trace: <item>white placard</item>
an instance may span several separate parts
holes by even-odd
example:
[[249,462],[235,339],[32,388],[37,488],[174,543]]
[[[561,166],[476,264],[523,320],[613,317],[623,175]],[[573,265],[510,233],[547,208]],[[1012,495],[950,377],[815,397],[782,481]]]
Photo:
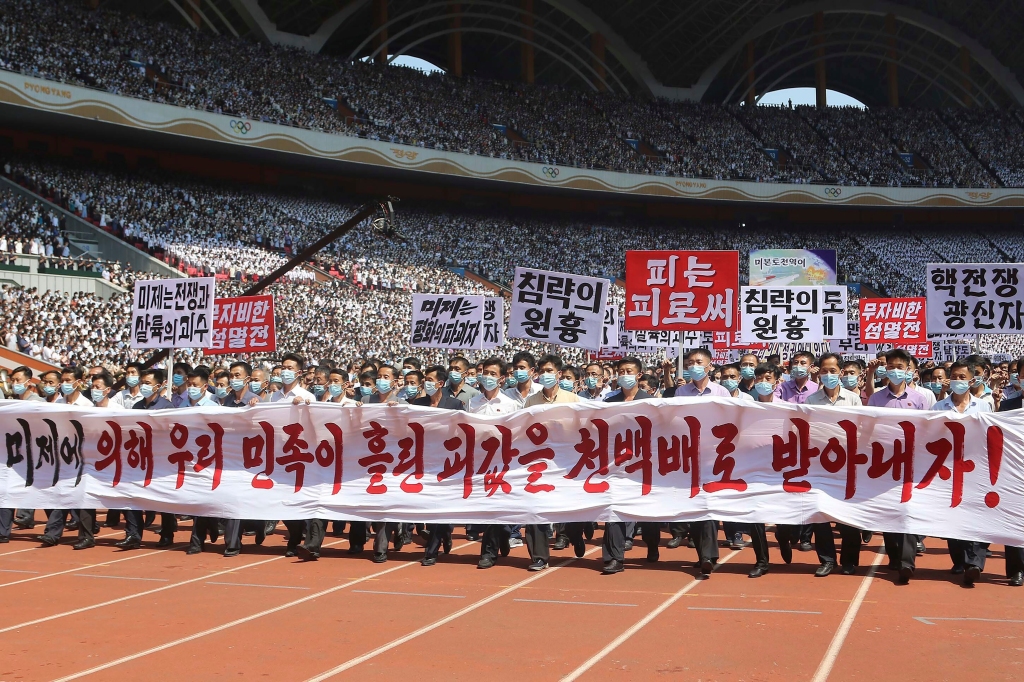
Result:
[[139,349],[150,348],[209,348],[213,342],[213,311],[215,295],[215,277],[147,280],[137,280],[134,287],[130,347]]
[[1024,334],[1024,283],[1020,280],[1024,272],[1024,263],[974,263],[970,264],[930,263],[926,269],[927,327],[929,333],[986,334]]
[[598,351],[601,346],[609,282],[605,279],[572,274],[517,267],[515,273],[508,336]]
[[484,316],[484,296],[467,296],[447,294],[412,294],[412,319],[410,341],[411,347],[440,348],[458,350],[477,350],[482,349]]
[[500,296],[486,297],[484,303],[483,332],[483,349],[491,349],[503,346],[505,342],[504,325],[504,298]]

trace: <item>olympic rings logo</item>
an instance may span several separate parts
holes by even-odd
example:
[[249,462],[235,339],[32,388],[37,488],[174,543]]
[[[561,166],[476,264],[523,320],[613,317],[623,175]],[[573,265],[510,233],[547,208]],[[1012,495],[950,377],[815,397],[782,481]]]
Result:
[[551,179],[555,179],[559,174],[559,168],[555,167],[542,167],[542,174]]
[[838,198],[841,194],[841,188],[835,187],[826,187],[824,190],[825,195],[832,198]]
[[245,135],[252,129],[252,125],[249,121],[231,120],[229,126],[232,131],[238,134]]

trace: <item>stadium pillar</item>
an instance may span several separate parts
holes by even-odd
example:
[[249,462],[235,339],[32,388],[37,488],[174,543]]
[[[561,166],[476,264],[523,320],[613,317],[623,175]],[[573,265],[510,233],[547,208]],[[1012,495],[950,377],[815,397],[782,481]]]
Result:
[[888,48],[887,57],[887,74],[888,102],[890,107],[899,107],[899,96],[897,58],[896,43],[897,43],[896,32],[896,19],[895,15],[890,13],[885,16],[885,31],[887,35]]
[[524,83],[534,84],[534,52],[532,42],[534,38],[533,26],[534,22],[533,5],[533,0],[521,0],[522,16],[521,23],[526,25],[522,28],[522,36],[525,40],[521,44],[521,77]]
[[[462,68],[462,43],[461,39],[462,35],[460,30],[455,30],[448,35],[448,73],[456,77],[462,77],[463,73]],[[452,15],[451,20],[451,29],[461,29],[461,3],[450,3],[449,10]]]
[[596,85],[601,92],[607,89],[604,82],[605,76],[605,51],[606,41],[604,36],[600,33],[594,32],[591,36],[591,46],[593,67],[599,77]]
[[965,46],[961,46],[959,51],[960,65],[962,75],[962,84],[965,92],[964,97],[964,107],[970,107],[973,105],[973,99],[971,91],[970,73],[971,65],[971,57],[969,49]]
[[[377,48],[382,45],[386,45],[388,41],[388,36],[387,29],[385,25],[388,20],[388,9],[387,0],[374,0],[373,7],[373,25],[376,32],[374,42],[374,47]],[[386,48],[377,53],[376,62],[380,65],[386,65],[388,60],[388,51]]]
[[753,41],[748,41],[746,48],[746,59],[747,79],[748,89],[746,95],[746,106],[754,106],[756,99],[756,94],[754,85],[755,81],[754,65],[755,61],[754,56],[754,45]]
[[823,12],[818,11],[814,16],[814,43],[819,46],[816,51],[815,68],[816,98],[816,106],[820,109],[825,108],[827,104],[826,91],[826,71],[824,41],[824,17]]

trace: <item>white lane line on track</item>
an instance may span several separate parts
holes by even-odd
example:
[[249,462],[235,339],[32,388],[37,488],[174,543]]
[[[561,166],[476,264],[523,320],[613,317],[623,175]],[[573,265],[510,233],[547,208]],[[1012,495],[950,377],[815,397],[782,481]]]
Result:
[[164,549],[160,549],[152,551],[136,553],[131,556],[104,562],[84,565],[76,568],[40,575],[30,578],[0,584],[0,588],[8,587],[21,584],[58,576],[98,567],[106,566],[127,561],[143,558],[163,553],[183,546],[188,543],[181,543]]
[[528,599],[514,598],[513,602],[536,603],[558,604],[571,605],[601,606],[622,607],[634,607],[638,606],[637,604],[619,603],[587,602],[560,600]]
[[74,574],[78,577],[89,578],[113,579],[141,581],[169,582],[169,579],[122,576],[107,575],[85,574]]
[[357,593],[383,595],[406,596],[421,597],[450,598],[461,599],[466,597],[463,595],[435,594],[427,593],[415,593],[388,591],[360,590],[352,590],[353,593]]
[[206,581],[205,584],[223,586],[249,587],[258,588],[293,589],[291,590],[310,590],[310,587],[260,584],[212,581]]
[[[26,552],[39,550],[42,549],[49,549],[49,547],[45,547],[40,544],[34,547],[26,548],[3,553],[0,553],[0,559],[9,556]],[[100,539],[118,536],[122,534],[121,532],[117,532],[94,536],[96,539]]]
[[739,608],[713,607],[687,607],[688,610],[699,611],[743,612],[766,613],[792,614],[815,615],[821,615],[822,612],[818,611],[785,610],[775,609]]

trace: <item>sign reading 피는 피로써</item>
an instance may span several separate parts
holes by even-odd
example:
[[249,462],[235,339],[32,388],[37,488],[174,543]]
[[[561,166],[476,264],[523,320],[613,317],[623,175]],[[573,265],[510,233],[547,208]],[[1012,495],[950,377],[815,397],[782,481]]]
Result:
[[736,296],[738,285],[738,251],[626,251],[626,330],[712,331],[725,331],[735,329]]

